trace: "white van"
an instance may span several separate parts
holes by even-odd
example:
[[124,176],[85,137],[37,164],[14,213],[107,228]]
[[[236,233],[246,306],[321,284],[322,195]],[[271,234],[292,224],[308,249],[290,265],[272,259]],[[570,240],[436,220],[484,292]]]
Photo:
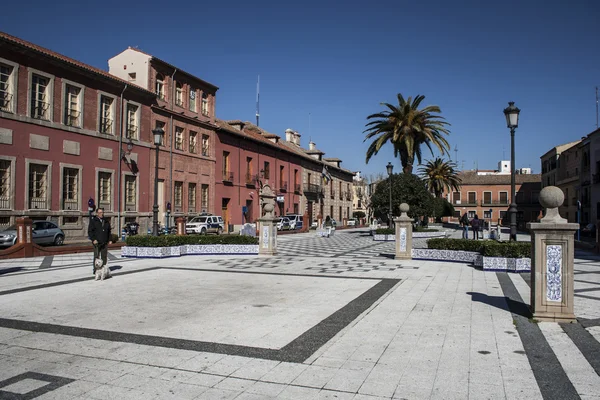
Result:
[[289,219],[290,223],[290,229],[293,230],[298,229],[302,229],[303,225],[303,215],[291,214],[289,215],[285,215],[285,217]]

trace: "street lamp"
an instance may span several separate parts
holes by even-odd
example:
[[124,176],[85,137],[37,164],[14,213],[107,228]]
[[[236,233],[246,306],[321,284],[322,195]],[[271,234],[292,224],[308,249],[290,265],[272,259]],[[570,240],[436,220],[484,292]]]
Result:
[[386,167],[389,179],[389,215],[388,219],[389,223],[388,224],[391,229],[392,223],[392,185],[391,178],[393,171],[393,166],[391,162],[388,162],[387,166]]
[[515,130],[518,126],[518,124],[520,109],[514,106],[514,102],[509,102],[509,106],[503,110],[506,118],[507,126],[510,130],[511,136],[511,203],[508,210],[510,221],[510,241],[517,241],[517,209],[515,187],[515,155],[514,140]]
[[164,135],[164,131],[160,128],[155,128],[157,129],[152,130],[154,141],[156,148],[155,170],[154,193],[153,218],[153,236],[158,236],[159,229],[158,216],[158,179],[159,151],[159,147],[162,143],[162,139]]

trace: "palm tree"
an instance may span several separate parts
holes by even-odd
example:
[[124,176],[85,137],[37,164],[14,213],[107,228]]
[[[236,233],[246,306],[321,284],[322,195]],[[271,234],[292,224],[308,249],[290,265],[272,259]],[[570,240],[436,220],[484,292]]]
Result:
[[420,168],[420,173],[429,191],[435,195],[435,197],[441,197],[445,190],[449,192],[453,189],[456,191],[460,191],[462,182],[456,171],[456,164],[451,161],[446,161],[439,157],[433,160],[429,160],[425,165]]
[[388,103],[381,103],[390,110],[374,114],[368,116],[372,121],[366,124],[367,129],[363,132],[367,133],[365,140],[376,137],[367,150],[366,159],[367,164],[373,155],[377,154],[383,145],[389,141],[393,145],[395,157],[400,156],[404,173],[412,173],[415,156],[421,164],[421,145],[425,144],[433,154],[432,144],[440,150],[442,156],[449,153],[449,145],[444,135],[449,135],[448,124],[444,118],[438,115],[441,111],[438,106],[431,105],[421,109],[417,108],[426,96],[417,95],[414,100],[410,96],[406,101],[400,92],[397,96],[398,100],[398,107]]

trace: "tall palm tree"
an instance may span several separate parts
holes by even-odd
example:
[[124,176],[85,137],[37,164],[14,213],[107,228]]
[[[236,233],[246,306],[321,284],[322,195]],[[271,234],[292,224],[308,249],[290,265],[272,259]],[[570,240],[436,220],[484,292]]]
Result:
[[376,137],[369,147],[366,154],[366,162],[381,149],[388,141],[393,145],[395,157],[400,156],[404,173],[412,173],[415,156],[421,164],[421,145],[425,144],[430,150],[433,156],[432,144],[440,150],[442,156],[449,153],[449,145],[444,135],[449,135],[449,130],[445,127],[450,125],[438,114],[442,112],[438,106],[432,105],[419,109],[420,104],[426,96],[418,95],[413,100],[410,96],[406,101],[400,92],[397,96],[398,100],[398,107],[388,103],[382,103],[388,110],[367,116],[367,120],[373,120],[366,124],[367,129],[363,132],[367,133],[365,140]]
[[456,164],[451,161],[446,161],[439,157],[433,160],[429,160],[425,165],[420,168],[420,173],[429,191],[435,195],[435,197],[441,197],[445,190],[449,192],[453,189],[456,191],[460,191],[462,182],[456,170]]

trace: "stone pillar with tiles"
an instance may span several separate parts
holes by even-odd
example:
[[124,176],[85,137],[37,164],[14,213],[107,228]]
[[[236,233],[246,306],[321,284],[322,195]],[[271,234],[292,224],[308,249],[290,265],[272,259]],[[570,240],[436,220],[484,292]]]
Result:
[[395,259],[400,260],[412,260],[412,219],[406,214],[409,210],[409,205],[403,202],[400,206],[401,215],[394,220],[395,226]]
[[277,254],[277,228],[275,224],[275,218],[274,214],[276,197],[269,185],[265,184],[261,188],[259,197],[261,201],[262,211],[263,216],[259,220],[259,228],[258,232],[259,238],[259,255],[264,255],[271,256]]
[[16,243],[17,245],[21,244],[25,245],[24,254],[22,254],[26,257],[33,257],[33,233],[32,220],[26,217],[24,218],[17,218],[16,221],[17,234]]
[[527,228],[531,231],[532,253],[531,292],[531,309],[534,318],[541,321],[570,322],[575,321],[574,308],[574,234],[578,227],[577,223],[569,223],[559,215],[558,208],[563,204],[564,196],[562,190],[554,186],[549,186],[542,189],[539,195],[540,204],[546,209],[545,217],[537,223],[528,223]]
[[177,229],[177,235],[186,235],[186,219],[183,217],[179,217],[176,219]]

